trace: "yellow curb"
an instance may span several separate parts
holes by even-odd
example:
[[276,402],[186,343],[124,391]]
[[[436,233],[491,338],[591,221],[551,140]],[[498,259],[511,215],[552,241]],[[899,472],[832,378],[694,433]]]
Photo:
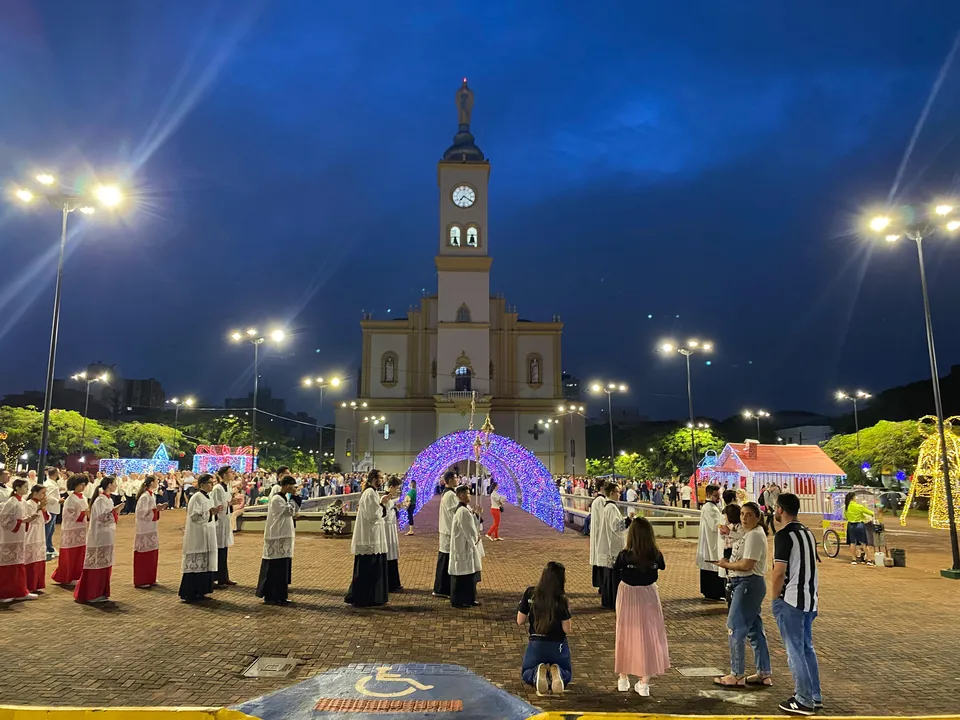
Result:
[[[550,711],[531,716],[527,720],[785,720],[786,714],[768,715],[761,714],[739,715],[676,715],[656,713],[602,712]],[[960,715],[945,715],[891,716],[823,716],[817,715],[818,720],[960,720]]]
[[221,708],[203,707],[181,707],[173,708],[139,707],[95,708],[83,707],[0,706],[0,720],[135,720],[146,717],[150,720],[159,720],[163,718],[172,718],[176,720],[259,720],[254,717],[238,711]]

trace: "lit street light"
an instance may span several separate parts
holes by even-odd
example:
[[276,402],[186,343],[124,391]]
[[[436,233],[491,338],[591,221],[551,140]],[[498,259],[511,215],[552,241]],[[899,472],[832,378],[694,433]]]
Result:
[[378,431],[377,426],[386,421],[385,416],[381,415],[379,417],[375,416],[365,416],[363,422],[370,425],[372,430],[371,437],[371,463],[375,466],[375,444],[376,446],[375,438]]
[[274,329],[266,336],[259,333],[256,328],[247,328],[244,332],[234,331],[230,337],[235,342],[250,342],[254,347],[254,376],[253,405],[251,421],[252,453],[252,462],[256,464],[257,452],[257,437],[256,433],[257,425],[259,373],[258,369],[259,359],[259,346],[268,340],[278,343],[285,339],[285,332],[280,329]]
[[353,416],[353,424],[351,462],[352,470],[356,472],[357,460],[357,431],[358,427],[357,420],[357,409],[365,409],[369,406],[366,401],[358,403],[357,401],[341,402],[341,408],[351,408]]
[[87,371],[83,371],[70,377],[75,381],[80,382],[85,382],[86,386],[85,391],[85,402],[82,423],[81,437],[80,441],[79,452],[83,454],[85,439],[85,428],[88,414],[90,389],[91,384],[97,382],[106,383],[110,375],[106,372],[94,377],[88,377]]
[[871,219],[869,223],[870,229],[877,233],[885,233],[886,242],[894,243],[902,237],[914,240],[917,248],[931,377],[940,443],[942,470],[945,489],[952,555],[952,568],[940,571],[942,576],[960,580],[960,551],[949,468],[948,451],[946,442],[943,411],[927,283],[922,246],[923,238],[939,232],[955,233],[960,228],[960,220],[947,218],[953,216],[955,208],[952,203],[941,203],[934,207],[932,213],[908,207],[888,211]]
[[585,409],[583,405],[577,405],[572,404],[568,405],[558,405],[558,416],[566,415],[569,421],[568,424],[570,456],[571,465],[570,466],[570,472],[571,476],[576,474],[575,469],[576,447],[573,430],[573,416],[578,415],[585,418],[584,413]]
[[703,342],[696,339],[690,339],[684,344],[680,344],[670,341],[662,342],[658,350],[666,354],[679,353],[685,357],[686,363],[687,385],[689,419],[688,428],[690,428],[692,461],[692,473],[695,477],[698,465],[696,444],[694,430],[694,417],[692,397],[692,390],[690,357],[694,354],[700,352],[713,352],[713,342]]
[[763,410],[752,411],[750,410],[744,410],[743,415],[744,419],[756,419],[757,431],[757,440],[760,441],[760,436],[761,432],[760,427],[760,422],[761,418],[767,418],[771,417],[770,413]]
[[179,436],[178,423],[179,411],[182,406],[191,407],[194,405],[195,401],[193,397],[187,397],[181,400],[181,399],[175,397],[172,399],[165,402],[175,407],[175,452],[179,453]]
[[328,379],[321,377],[307,377],[302,381],[303,387],[315,388],[319,389],[320,394],[318,418],[319,452],[322,452],[323,444],[323,422],[322,418],[323,404],[323,392],[326,387],[338,388],[342,382],[339,377],[335,376]]
[[38,466],[38,477],[43,478],[47,459],[49,442],[49,427],[59,327],[63,269],[68,217],[75,210],[87,216],[95,212],[95,203],[109,209],[118,207],[123,199],[121,191],[115,186],[101,185],[89,192],[79,192],[59,186],[56,178],[48,172],[41,172],[34,177],[40,188],[33,189],[23,186],[17,188],[13,193],[22,204],[31,205],[36,199],[43,199],[61,212],[61,231],[48,360]]
[[856,444],[859,451],[860,446],[859,433],[858,408],[858,400],[865,400],[870,399],[872,395],[862,390],[857,390],[856,392],[849,394],[839,389],[835,395],[837,401],[850,401],[853,403],[855,424],[855,430]]
[[590,389],[593,392],[603,392],[607,394],[608,400],[608,417],[610,441],[611,476],[615,479],[615,457],[613,428],[612,409],[612,393],[617,392],[625,393],[628,389],[625,384],[612,382],[605,383],[607,384],[595,383],[591,384]]

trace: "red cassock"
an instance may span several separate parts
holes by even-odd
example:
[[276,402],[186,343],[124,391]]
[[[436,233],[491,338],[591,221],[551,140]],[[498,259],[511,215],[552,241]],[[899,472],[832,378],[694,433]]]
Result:
[[38,514],[27,525],[24,559],[27,589],[30,593],[34,593],[45,588],[46,561],[44,524],[50,518],[46,510],[41,510],[34,499],[25,503],[29,510]]
[[117,519],[117,513],[109,496],[99,495],[90,509],[90,520],[87,537],[87,544],[82,573],[74,591],[75,602],[84,603],[97,599],[109,597],[113,560],[115,531]]
[[156,584],[159,550],[159,544],[157,528],[160,512],[156,505],[156,501],[152,491],[147,491],[142,493],[138,499],[135,515],[134,566],[134,586],[141,587]]
[[21,598],[28,594],[24,561],[26,525],[23,520],[24,514],[24,503],[19,495],[11,495],[0,507],[0,599],[7,600]]
[[52,577],[53,581],[60,584],[71,584],[78,581],[82,573],[86,549],[86,539],[87,501],[81,494],[73,492],[69,495],[63,504],[61,528],[61,538],[58,562],[58,566]]

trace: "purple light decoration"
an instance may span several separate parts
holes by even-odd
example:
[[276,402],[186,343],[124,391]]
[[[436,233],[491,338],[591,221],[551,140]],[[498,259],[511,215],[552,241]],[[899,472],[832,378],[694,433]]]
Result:
[[[507,437],[491,434],[489,448],[481,455],[480,462],[488,471],[507,501],[534,515],[548,525],[561,532],[564,526],[563,510],[557,485],[549,471],[530,451]],[[410,480],[416,480],[418,485],[416,512],[434,497],[434,489],[449,466],[474,460],[474,439],[480,432],[475,430],[453,432],[438,439],[419,454],[405,476],[401,497],[405,496]],[[400,514],[400,528],[407,526],[405,514]]]

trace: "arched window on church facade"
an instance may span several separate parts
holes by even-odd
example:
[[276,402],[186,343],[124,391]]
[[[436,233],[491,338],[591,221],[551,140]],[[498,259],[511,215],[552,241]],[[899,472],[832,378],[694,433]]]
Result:
[[468,392],[472,390],[472,375],[470,369],[465,366],[460,366],[455,371],[455,391],[466,391]]
[[455,247],[459,247],[461,244],[461,228],[457,225],[451,225],[449,231],[449,245]]
[[479,247],[479,239],[478,228],[473,225],[467,227],[467,246],[474,247]]
[[461,323],[459,322],[467,323],[471,322],[471,315],[469,307],[464,302],[459,308],[456,315],[456,322]]

